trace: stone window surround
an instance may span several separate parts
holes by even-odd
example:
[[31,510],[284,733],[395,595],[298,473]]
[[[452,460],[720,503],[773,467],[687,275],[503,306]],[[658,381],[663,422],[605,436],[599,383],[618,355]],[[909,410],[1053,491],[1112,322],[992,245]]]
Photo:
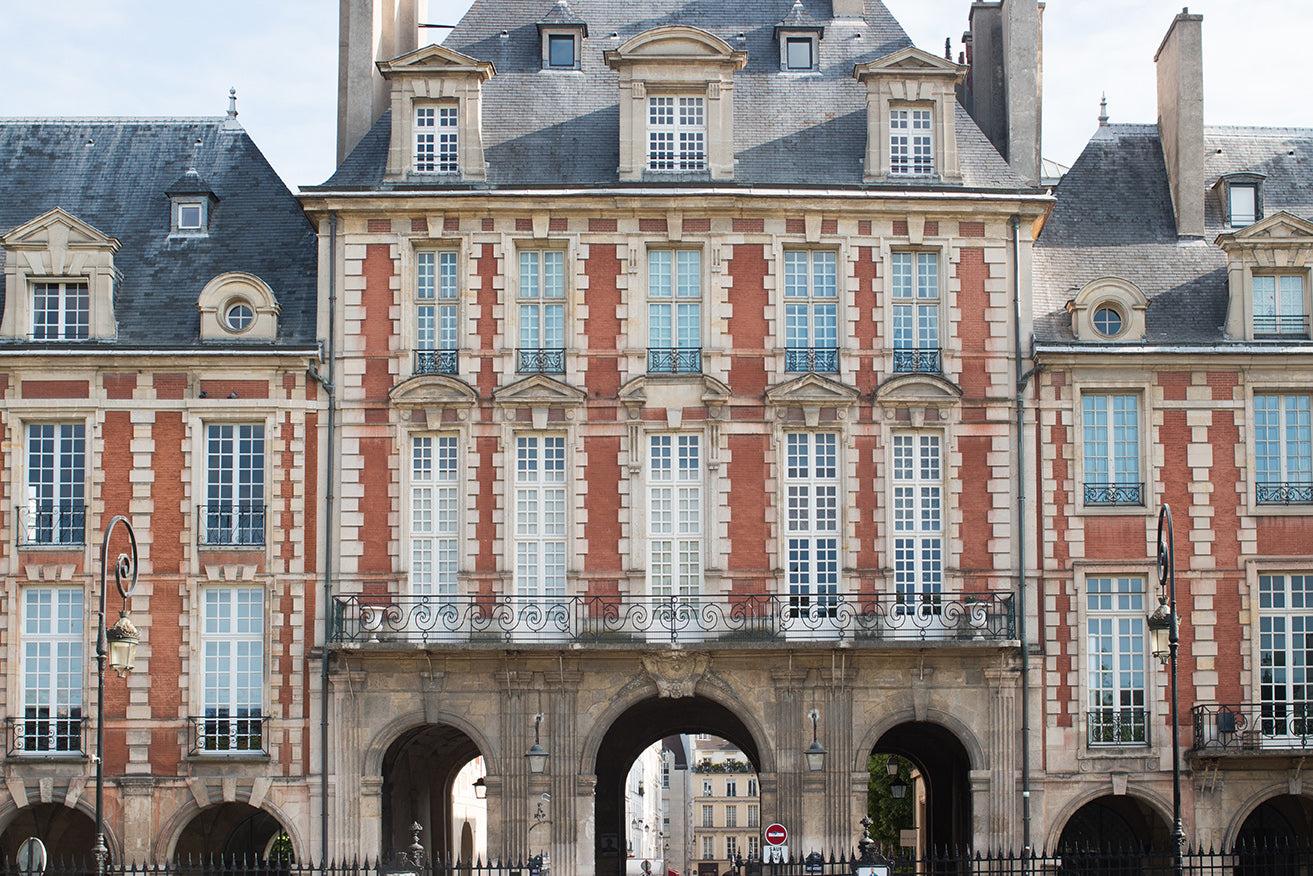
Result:
[[[273,342],[277,337],[279,316],[281,309],[271,288],[257,276],[242,272],[228,272],[215,277],[208,282],[200,294],[197,304],[200,320],[200,334],[203,341],[242,341]],[[230,309],[239,302],[249,305],[255,317],[245,329],[238,331],[230,327],[226,318]]]
[[[582,27],[558,27],[540,26],[542,70],[564,72],[577,71],[581,70],[581,61],[583,40],[586,35]],[[553,39],[568,37],[573,43],[573,62],[569,65],[552,65],[551,60],[551,46]]]
[[[253,558],[258,555],[269,556],[274,547],[273,524],[277,517],[273,509],[279,498],[271,488],[280,451],[281,433],[276,414],[265,400],[260,400],[258,406],[238,407],[250,403],[226,399],[198,399],[192,404],[187,443],[188,459],[183,472],[190,472],[190,494],[193,498],[184,516],[191,524],[186,534],[192,547],[190,551],[191,562],[198,570],[206,564],[206,555],[215,552],[236,551]],[[209,428],[213,425],[264,425],[264,503],[265,536],[261,545],[200,545],[205,528],[203,515],[209,492]],[[207,379],[219,381],[245,379],[248,372],[235,372],[207,374]]]
[[[1154,445],[1152,424],[1156,413],[1151,407],[1150,376],[1141,372],[1134,377],[1085,380],[1072,394],[1072,431],[1073,457],[1072,478],[1075,514],[1094,516],[1153,516],[1157,514],[1154,485],[1146,474],[1154,470],[1150,465]],[[1100,396],[1119,395],[1134,395],[1138,398],[1137,411],[1138,420],[1137,437],[1138,462],[1142,486],[1142,501],[1140,505],[1102,504],[1086,504],[1084,500],[1086,478],[1084,438],[1084,398],[1088,395]],[[1109,444],[1111,440],[1111,423],[1109,429]]]
[[[1226,254],[1228,271],[1228,306],[1224,335],[1231,340],[1255,340],[1253,305],[1253,278],[1255,274],[1297,274],[1303,277],[1303,313],[1307,320],[1313,309],[1313,223],[1280,210],[1243,229],[1218,235],[1214,242]],[[1299,343],[1311,339],[1306,331],[1302,336],[1291,335],[1277,339],[1278,343]]]
[[[908,47],[876,61],[855,66],[854,76],[867,87],[867,139],[863,178],[868,182],[905,182],[912,180],[962,182],[956,134],[956,87],[963,79],[967,69],[913,47]],[[927,176],[891,173],[890,138],[891,109],[914,108],[930,108],[934,174]]]
[[[410,579],[413,541],[415,534],[413,523],[414,509],[414,476],[413,455],[414,439],[418,437],[453,437],[456,444],[456,474],[455,479],[456,505],[456,539],[457,591],[461,590],[460,577],[466,567],[467,547],[476,541],[465,537],[465,505],[469,487],[469,453],[461,451],[470,447],[469,427],[465,422],[444,424],[434,423],[432,428],[422,423],[411,429],[403,429],[401,436],[402,457],[404,461],[400,475],[401,514],[401,530],[399,544],[407,546],[404,564],[406,571],[405,585],[407,594],[414,592]],[[433,515],[435,522],[437,512],[435,504]]]
[[[1288,371],[1273,369],[1269,371],[1250,371],[1244,402],[1244,423],[1255,424],[1254,397],[1258,395],[1313,395],[1313,384],[1306,378]],[[1310,506],[1302,504],[1258,503],[1256,487],[1257,479],[1256,428],[1246,428],[1245,433],[1245,459],[1244,472],[1247,476],[1245,488],[1246,513],[1253,516],[1272,517],[1307,517],[1310,511]]]
[[[775,371],[779,379],[786,380],[804,372],[786,372],[786,349],[787,329],[786,307],[784,267],[786,252],[803,251],[815,252],[822,251],[835,253],[836,266],[837,316],[836,343],[839,371],[825,372],[837,380],[844,380],[845,370],[844,350],[850,340],[853,322],[852,281],[852,259],[856,258],[857,248],[849,246],[844,240],[820,244],[819,216],[816,216],[815,235],[808,234],[805,241],[777,237],[767,250],[768,258],[773,259],[774,266],[770,276],[776,284],[770,307],[777,329],[774,334],[777,339],[776,366]],[[809,257],[808,303],[813,303],[811,261]],[[794,304],[804,299],[795,299]]]
[[[1072,319],[1072,332],[1077,341],[1118,342],[1133,342],[1143,340],[1145,333],[1145,313],[1147,309],[1147,298],[1135,283],[1115,277],[1103,277],[1087,283],[1074,298],[1067,303],[1066,308]],[[1103,307],[1110,307],[1122,317],[1122,330],[1112,337],[1103,335],[1094,325],[1094,315]]]
[[[273,623],[271,613],[275,608],[271,602],[272,588],[263,576],[248,575],[249,566],[239,571],[237,579],[219,579],[209,576],[193,584],[187,617],[190,623],[189,636],[191,640],[191,670],[189,680],[184,669],[183,678],[187,692],[188,714],[201,719],[205,714],[205,685],[204,648],[207,636],[204,627],[205,607],[204,592],[208,589],[258,589],[262,591],[263,619],[261,634],[263,671],[261,685],[261,714],[266,719],[272,717],[275,698],[272,675],[268,668],[272,645]],[[192,756],[192,760],[225,761],[267,761],[273,745],[272,734],[266,733],[263,739],[265,750],[202,751]],[[239,718],[220,719],[235,723]]]

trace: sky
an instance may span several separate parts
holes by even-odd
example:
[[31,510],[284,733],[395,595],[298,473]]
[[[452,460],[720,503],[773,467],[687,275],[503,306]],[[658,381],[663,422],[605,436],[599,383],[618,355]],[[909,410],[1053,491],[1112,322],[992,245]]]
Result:
[[[229,88],[237,89],[239,120],[289,186],[321,184],[332,172],[335,158],[337,34],[336,0],[226,0],[222,3],[181,3],[173,0],[60,0],[36,4],[6,0],[1,30],[6,48],[0,55],[0,117],[216,117],[226,113]],[[1070,166],[1096,128],[1100,96],[1106,92],[1112,122],[1151,123],[1157,118],[1153,56],[1174,15],[1181,11],[1181,0],[1048,0],[1044,16],[1043,149],[1045,157]],[[1313,128],[1313,104],[1304,85],[1302,44],[1313,34],[1313,4],[1301,0],[1205,0],[1189,10],[1203,15],[1205,123]],[[952,38],[955,58],[967,23],[968,0],[884,0],[918,47],[942,55],[945,37]],[[454,24],[469,5],[468,0],[429,0],[428,23]],[[784,13],[790,0],[753,0],[778,3]]]

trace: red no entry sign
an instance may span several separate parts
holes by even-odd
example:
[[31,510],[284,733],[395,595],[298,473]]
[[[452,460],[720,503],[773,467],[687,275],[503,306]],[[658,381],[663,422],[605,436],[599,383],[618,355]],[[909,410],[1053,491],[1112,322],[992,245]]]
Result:
[[771,845],[782,845],[786,843],[788,838],[788,831],[781,823],[773,823],[766,828],[764,835],[766,842]]

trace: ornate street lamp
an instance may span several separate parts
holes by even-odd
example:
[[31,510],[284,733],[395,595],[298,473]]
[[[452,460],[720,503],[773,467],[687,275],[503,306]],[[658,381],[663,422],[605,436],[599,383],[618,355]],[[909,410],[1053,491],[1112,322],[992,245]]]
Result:
[[535,715],[535,741],[525,756],[528,760],[531,773],[540,774],[545,772],[549,755],[547,751],[540,743],[539,728],[543,718],[543,714],[539,713]]
[[[111,519],[102,541],[96,657],[97,667],[96,749],[94,759],[96,767],[95,812],[96,837],[93,849],[96,876],[104,876],[108,857],[103,824],[103,803],[104,699],[106,662],[122,678],[134,668],[136,651],[140,635],[128,616],[130,600],[137,583],[138,557],[135,533],[127,518],[121,515]],[[109,547],[114,530],[119,523],[123,524],[128,537],[130,553],[119,553],[115,565],[116,586],[122,600],[118,621],[106,630],[106,605]]]
[[486,799],[487,795],[487,785],[485,780],[482,776],[473,781],[473,788],[476,799]]
[[1165,503],[1161,508],[1158,520],[1157,549],[1157,567],[1160,588],[1159,605],[1145,622],[1151,636],[1153,655],[1170,664],[1170,688],[1173,794],[1173,861],[1174,873],[1182,873],[1182,854],[1185,842],[1182,820],[1179,725],[1178,664],[1178,619],[1176,611],[1176,592],[1173,530],[1170,506]]
[[804,752],[809,771],[818,772],[823,771],[826,750],[817,740],[817,724],[820,712],[813,708],[809,713],[813,726],[813,741]]

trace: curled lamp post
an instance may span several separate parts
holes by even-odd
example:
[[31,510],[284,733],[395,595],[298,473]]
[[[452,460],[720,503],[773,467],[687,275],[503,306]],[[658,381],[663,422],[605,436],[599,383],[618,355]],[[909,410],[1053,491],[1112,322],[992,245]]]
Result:
[[1169,505],[1163,504],[1158,519],[1157,548],[1157,561],[1159,584],[1159,605],[1147,619],[1146,624],[1151,636],[1153,655],[1170,665],[1170,691],[1173,789],[1173,872],[1180,874],[1182,870],[1182,853],[1185,842],[1182,820],[1179,725],[1178,666],[1179,637],[1176,604],[1175,565],[1172,518]]
[[[93,851],[96,876],[104,876],[108,857],[103,824],[103,791],[104,703],[106,662],[122,678],[134,668],[136,648],[139,643],[138,631],[128,616],[131,597],[137,585],[138,560],[137,545],[133,528],[126,517],[119,515],[111,519],[102,540],[97,639],[96,650],[97,672],[96,750],[94,759],[96,768],[95,809],[96,836]],[[106,629],[106,606],[109,547],[115,527],[121,523],[125,526],[131,553],[119,553],[114,567],[116,586],[122,600],[119,618],[110,628]]]

